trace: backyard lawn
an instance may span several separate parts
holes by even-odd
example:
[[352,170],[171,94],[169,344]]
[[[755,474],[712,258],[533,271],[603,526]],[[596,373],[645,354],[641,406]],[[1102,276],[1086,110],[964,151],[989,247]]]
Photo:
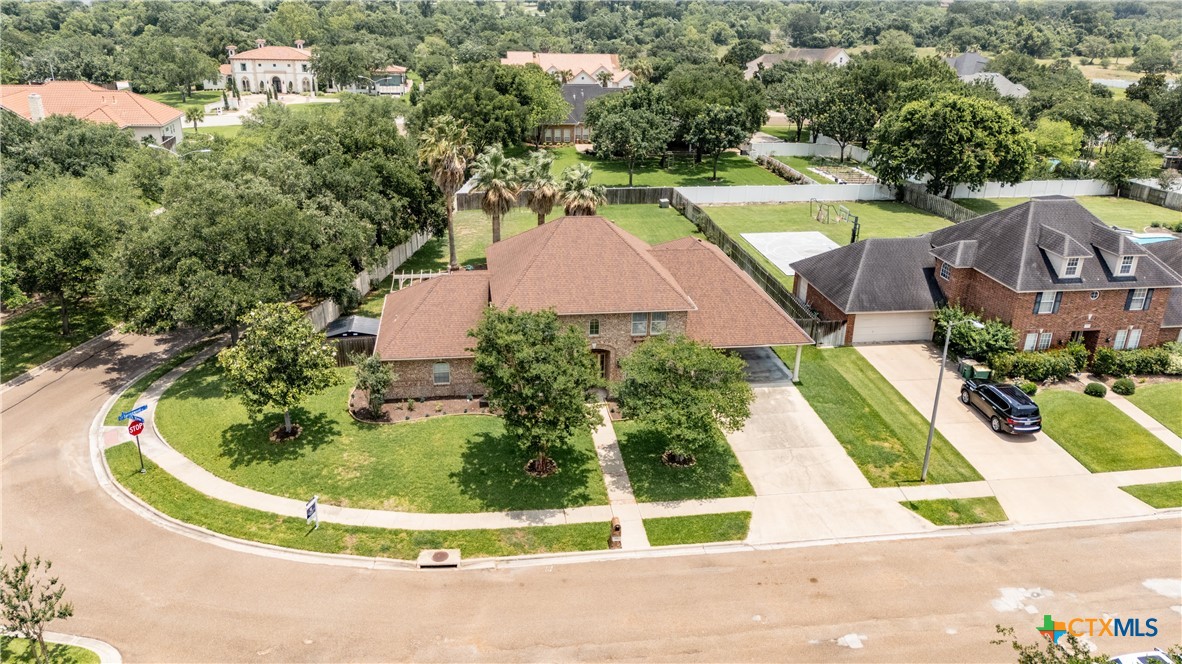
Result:
[[[24,638],[7,636],[0,636],[0,660],[6,664],[38,664],[40,660],[36,654],[36,649],[33,641]],[[62,644],[46,643],[49,649],[50,661],[56,664],[98,664],[101,660],[97,653],[81,647]]]
[[[673,208],[662,209],[655,205],[606,205],[599,208],[599,214],[612,221],[628,232],[651,244],[657,244],[693,235],[701,237],[695,226]],[[455,223],[457,255],[461,265],[484,264],[486,247],[491,243],[491,220],[480,209],[456,212]],[[431,272],[446,270],[448,261],[446,234],[429,241],[397,270],[401,273],[422,271]],[[502,238],[508,238],[537,226],[537,216],[527,208],[516,208],[502,219]],[[356,312],[359,315],[379,317],[384,296],[390,290],[391,280],[387,279],[370,293]],[[563,215],[562,207],[556,207],[549,217],[550,221]]]
[[1043,419],[1043,431],[1091,472],[1106,472],[1182,465],[1181,456],[1106,400],[1067,390],[1048,390],[1040,393],[1037,400]]
[[791,167],[816,183],[823,184],[833,184],[834,180],[823,175],[814,172],[809,168],[813,165],[809,157],[795,156],[775,155],[775,159]]
[[[821,223],[815,220],[816,204],[804,203],[770,205],[716,206],[706,208],[712,219],[736,241],[755,257],[787,287],[791,287],[792,279],[769,262],[739,234],[754,232],[790,232],[819,231],[840,245],[849,245],[852,227],[850,223]],[[860,220],[860,239],[916,236],[950,225],[950,221],[902,203],[892,202],[843,202],[830,205],[844,205]]]
[[[1075,198],[1078,202],[1105,223],[1139,232],[1155,230],[1150,226],[1154,222],[1176,224],[1182,222],[1182,213],[1162,207],[1128,199],[1109,196],[1083,196]],[[1020,204],[1030,200],[1026,198],[977,199],[956,199],[955,202],[980,214],[984,214]]]
[[[633,180],[633,186],[663,187],[733,185],[785,185],[784,180],[763,168],[750,159],[737,153],[729,152],[721,155],[718,166],[718,181],[711,181],[712,169],[711,159],[705,158],[698,164],[693,164],[691,159],[677,158],[672,166],[661,170],[655,160],[636,167]],[[591,182],[607,186],[628,186],[627,164],[620,161],[605,161],[577,152],[574,146],[550,150],[556,155],[552,170],[556,175],[566,168],[580,162],[590,165],[594,172]]]
[[61,324],[60,306],[56,303],[48,303],[9,319],[0,327],[0,343],[3,347],[0,357],[0,382],[5,382],[63,353],[109,329],[111,325],[103,313],[89,303],[74,306],[71,315],[71,335],[60,335]]
[[973,498],[906,501],[899,503],[938,526],[955,526],[999,522],[1007,520],[1007,515],[995,496]]
[[747,496],[754,495],[754,491],[728,443],[721,437],[713,448],[696,452],[697,464],[687,468],[674,468],[663,463],[661,457],[666,448],[664,436],[633,421],[614,421],[613,426],[637,502],[657,502]]
[[795,124],[790,125],[765,125],[761,127],[760,131],[769,134],[787,142],[809,142],[811,138],[810,130],[807,124],[800,133],[800,140],[795,139],[797,134]]
[[198,133],[203,134],[207,134],[229,138],[233,138],[239,135],[242,129],[242,125],[212,126],[201,126],[198,131],[194,129],[190,123],[184,129],[184,134],[190,136]]
[[731,512],[714,514],[644,519],[644,526],[650,545],[657,546],[682,545],[715,542],[741,541],[745,539],[748,533],[751,516],[751,512]]
[[1125,398],[1179,436],[1182,436],[1182,383],[1172,382],[1138,387],[1135,393]]
[[1155,508],[1162,509],[1182,507],[1182,481],[1177,481],[1152,484],[1136,485],[1121,487],[1124,491]]
[[203,106],[222,100],[222,90],[194,90],[182,104],[180,91],[174,91],[144,94],[144,96],[167,105],[182,109],[195,106]]
[[[823,350],[810,346],[803,349],[800,391],[872,485],[878,487],[919,483],[929,423],[852,346]],[[928,478],[929,484],[975,481],[983,478],[937,430],[933,446]],[[795,349],[783,347],[775,349],[785,362],[792,363]]]
[[321,522],[319,529],[312,530],[303,518],[277,515],[213,499],[185,485],[145,458],[146,473],[140,475],[136,447],[130,442],[108,448],[106,457],[114,478],[143,501],[172,518],[233,537],[301,550],[409,560],[415,558],[422,549],[458,548],[466,558],[605,549],[609,527],[605,522],[492,530],[406,530],[351,526]]
[[306,401],[304,407],[293,410],[292,418],[305,432],[293,441],[280,444],[269,442],[268,433],[282,423],[282,412],[270,411],[253,421],[239,401],[223,393],[221,371],[213,360],[185,374],[165,393],[157,408],[156,423],[164,438],[182,454],[227,481],[267,493],[303,500],[317,493],[325,504],[396,511],[446,513],[544,509],[607,504],[606,490],[589,432],[581,432],[565,445],[550,450],[561,470],[550,478],[534,479],[522,470],[529,457],[515,441],[507,438],[500,418],[480,415],[451,415],[409,423],[369,424],[355,421],[345,409],[354,374],[351,368],[338,370],[341,383]]

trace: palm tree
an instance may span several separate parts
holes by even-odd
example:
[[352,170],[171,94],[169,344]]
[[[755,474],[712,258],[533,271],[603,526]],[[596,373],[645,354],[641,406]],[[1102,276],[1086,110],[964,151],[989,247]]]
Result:
[[482,210],[492,218],[492,243],[500,242],[500,229],[502,216],[508,212],[516,202],[517,196],[521,188],[521,164],[518,160],[505,157],[501,146],[490,146],[475,159],[473,175],[476,189],[484,192],[481,202]]
[[419,163],[427,167],[432,178],[443,194],[447,221],[449,252],[449,270],[459,270],[455,241],[454,218],[454,199],[456,191],[462,186],[468,161],[472,155],[472,148],[468,141],[466,127],[452,116],[446,115],[435,119],[429,127],[419,135],[418,157]]
[[608,87],[608,84],[613,80],[613,74],[610,72],[605,70],[598,73],[595,77],[600,84],[604,87]]
[[197,123],[203,120],[205,115],[203,108],[199,106],[187,107],[184,114],[184,121],[193,123],[194,131],[198,132]]
[[560,176],[560,186],[565,212],[568,216],[590,216],[595,215],[598,206],[606,203],[606,191],[604,186],[591,184],[592,169],[587,164],[578,164],[565,169]]
[[556,75],[561,85],[565,85],[574,77],[574,73],[571,70],[567,69],[556,72]]
[[551,169],[554,158],[550,152],[540,150],[531,153],[524,170],[523,185],[528,191],[528,207],[538,215],[538,226],[543,225],[546,218],[558,202],[562,194],[557,182],[552,173]]

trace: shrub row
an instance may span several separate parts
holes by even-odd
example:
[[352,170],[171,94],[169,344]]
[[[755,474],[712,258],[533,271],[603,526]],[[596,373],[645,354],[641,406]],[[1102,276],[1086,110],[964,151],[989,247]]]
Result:
[[1095,374],[1119,377],[1134,375],[1151,375],[1155,374],[1182,375],[1182,348],[1176,342],[1161,346],[1119,351],[1102,347],[1097,349],[1093,358],[1092,369]]
[[799,184],[805,181],[805,176],[789,166],[771,157],[762,156],[757,158],[757,163],[766,169],[788,181]]
[[1113,392],[1119,395],[1126,396],[1134,394],[1136,387],[1132,380],[1128,378],[1121,378],[1114,381],[1112,388]]
[[1060,349],[1040,352],[1021,352],[997,353],[990,357],[990,365],[996,373],[1009,378],[1020,377],[1032,382],[1041,382],[1051,378],[1062,380],[1071,374],[1084,371],[1087,366],[1088,354],[1085,347],[1078,343],[1072,343]]

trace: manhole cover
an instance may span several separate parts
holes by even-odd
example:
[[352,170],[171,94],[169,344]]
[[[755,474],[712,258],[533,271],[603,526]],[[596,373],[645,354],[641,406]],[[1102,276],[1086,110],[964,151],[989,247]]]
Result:
[[432,556],[432,560],[435,562],[442,562],[448,559],[449,555],[446,551],[436,551]]

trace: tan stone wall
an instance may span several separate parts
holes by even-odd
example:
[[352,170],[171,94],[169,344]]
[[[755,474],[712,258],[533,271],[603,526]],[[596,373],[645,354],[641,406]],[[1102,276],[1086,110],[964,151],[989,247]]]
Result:
[[[590,319],[599,319],[599,335],[594,337],[588,336],[589,343],[593,349],[604,349],[610,353],[608,361],[609,367],[608,380],[617,380],[623,377],[618,365],[619,360],[628,355],[641,343],[650,337],[644,336],[631,336],[631,313],[628,314],[613,314],[566,316],[559,316],[560,323],[564,325],[573,325],[587,336]],[[687,312],[668,312],[667,317],[666,335],[686,334]]]
[[387,394],[387,400],[397,401],[412,398],[422,398],[452,396],[483,395],[485,389],[478,381],[474,371],[472,358],[437,360],[450,364],[451,380],[448,385],[433,385],[433,370],[434,360],[420,361],[395,361],[390,363],[397,376]]

